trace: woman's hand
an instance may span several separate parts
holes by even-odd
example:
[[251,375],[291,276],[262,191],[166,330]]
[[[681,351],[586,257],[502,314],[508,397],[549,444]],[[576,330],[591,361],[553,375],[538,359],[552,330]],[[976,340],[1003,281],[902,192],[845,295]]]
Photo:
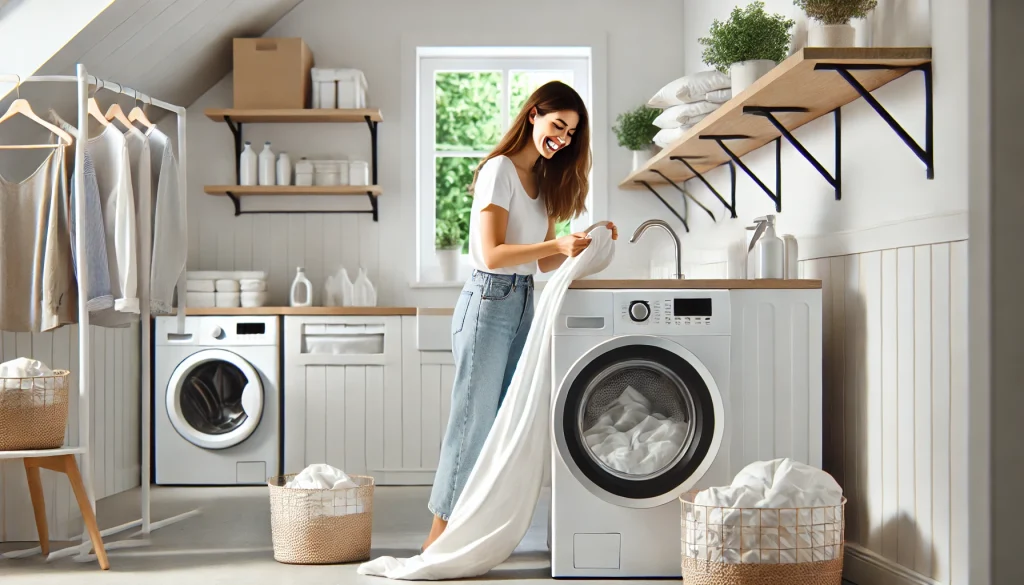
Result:
[[617,227],[613,222],[609,221],[608,222],[606,227],[610,230],[611,230],[612,236],[612,240],[617,240],[618,234]]
[[591,241],[587,234],[579,232],[558,238],[556,242],[558,253],[570,258],[577,256],[590,245]]

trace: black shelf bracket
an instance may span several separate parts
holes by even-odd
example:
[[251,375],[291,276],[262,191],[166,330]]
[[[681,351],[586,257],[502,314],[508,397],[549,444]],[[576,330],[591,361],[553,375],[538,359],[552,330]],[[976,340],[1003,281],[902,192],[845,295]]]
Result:
[[[368,115],[364,117],[371,135],[371,157],[372,179],[371,184],[378,185],[378,122],[374,121]],[[374,221],[377,221],[376,206],[376,202],[374,202]]]
[[686,198],[694,203],[708,214],[714,222],[717,222],[715,216],[711,210],[704,205],[685,189],[658,170],[652,168],[652,171],[660,176],[668,183],[678,190],[684,198],[684,203]]
[[642,185],[648,189],[667,209],[681,221],[686,232],[689,233],[689,228],[686,216],[688,216],[687,201],[686,197],[683,198],[683,215],[681,215],[646,181],[638,180],[637,183]]
[[[934,179],[933,99],[931,62],[909,67],[869,64],[849,64],[817,63],[814,69],[836,71],[879,115],[925,165],[927,179]],[[853,75],[851,71],[878,70],[897,70],[906,69],[921,71],[924,77],[925,91],[925,145],[923,149],[916,141]]]
[[249,211],[241,209],[241,201],[238,195],[231,191],[225,193],[231,201],[234,207],[234,216],[263,214],[272,215],[305,214],[311,213],[334,214],[371,214],[374,222],[378,221],[378,204],[377,199],[372,191],[367,191],[371,206],[370,210],[267,210]]
[[806,107],[777,107],[745,106],[743,110],[744,114],[759,116],[768,120],[793,147],[798,152],[816,169],[835,191],[835,197],[837,201],[841,200],[841,108],[833,110],[835,129],[834,127],[835,144],[834,148],[835,164],[835,176],[828,172],[824,167],[774,115],[778,113],[805,113],[809,111]]
[[730,161],[728,164],[730,172],[731,184],[731,193],[730,197],[731,203],[726,201],[722,195],[712,186],[708,180],[689,163],[687,159],[702,159],[707,157],[701,156],[671,156],[670,160],[681,162],[702,182],[723,205],[729,211],[732,218],[737,218],[736,209],[736,182],[735,165]]
[[[223,117],[230,130],[234,138],[236,177],[236,184],[241,184],[240,167],[240,158],[243,148],[243,140],[242,123],[233,121],[228,115]],[[237,202],[236,204],[236,212],[237,210]]]
[[725,142],[729,140],[736,140],[749,139],[751,136],[741,135],[703,135],[698,138],[705,140],[714,140],[734,163],[750,177],[769,197],[775,204],[777,214],[782,212],[782,191],[781,138],[775,138],[776,150],[775,164],[776,170],[776,188],[774,192],[743,163],[739,156],[726,146]]

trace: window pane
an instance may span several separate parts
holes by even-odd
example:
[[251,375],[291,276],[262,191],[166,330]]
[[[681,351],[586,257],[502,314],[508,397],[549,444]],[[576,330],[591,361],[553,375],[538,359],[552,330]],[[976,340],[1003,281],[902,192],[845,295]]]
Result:
[[489,151],[500,140],[502,129],[499,100],[501,93],[502,72],[475,71],[471,72],[439,72],[435,74],[435,115],[436,149],[452,151]]
[[435,209],[435,249],[461,245],[463,254],[468,253],[469,224],[472,204],[472,199],[468,190],[473,178],[473,173],[481,158],[438,156],[435,159],[436,202]]
[[509,115],[513,120],[518,114],[529,96],[542,85],[551,81],[560,81],[568,85],[573,86],[573,71],[538,70],[529,71],[512,71],[510,83],[510,102]]

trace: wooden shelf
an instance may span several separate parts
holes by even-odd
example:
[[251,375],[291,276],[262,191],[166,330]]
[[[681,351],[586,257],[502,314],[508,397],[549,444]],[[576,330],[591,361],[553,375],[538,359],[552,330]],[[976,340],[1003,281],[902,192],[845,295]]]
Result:
[[208,185],[204,187],[205,193],[212,195],[222,195],[247,196],[266,195],[264,196],[297,195],[354,196],[359,195],[364,196],[369,193],[376,197],[382,195],[382,189],[380,185],[358,186],[251,186],[227,185]]
[[236,123],[354,123],[365,122],[368,115],[371,122],[381,122],[383,118],[380,109],[228,109],[213,109],[205,109],[205,115],[210,119],[217,122],[225,122],[227,118]]
[[623,280],[580,279],[572,282],[569,288],[576,289],[696,289],[702,290],[715,289],[731,290],[750,289],[768,289],[772,290],[793,289],[822,289],[822,281],[810,279],[677,279]]
[[413,307],[268,307],[253,308],[200,308],[186,307],[186,314],[200,316],[266,316],[278,315],[335,316],[415,316],[418,310]]
[[[661,151],[645,165],[625,178],[620,184],[621,188],[643,188],[639,181],[655,184],[667,182],[655,170],[678,183],[696,177],[686,166],[670,157],[685,157],[700,174],[731,161],[714,140],[701,139],[700,136],[745,136],[750,138],[729,140],[729,149],[740,157],[780,137],[781,132],[764,117],[744,114],[744,107],[781,108],[807,108],[806,112],[787,112],[774,114],[784,127],[791,131],[860,98],[858,92],[836,71],[815,69],[820,64],[850,66],[852,75],[867,91],[872,91],[906,74],[914,67],[931,63],[931,48],[804,48],[781,63],[769,73],[700,122],[676,142]],[[878,69],[857,69],[857,66],[872,66]]]

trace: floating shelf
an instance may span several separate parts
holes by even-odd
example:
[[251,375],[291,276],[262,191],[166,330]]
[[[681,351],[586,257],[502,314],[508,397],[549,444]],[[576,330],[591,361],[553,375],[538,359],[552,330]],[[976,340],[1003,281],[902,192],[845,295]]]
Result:
[[[933,178],[931,63],[931,48],[804,48],[787,59],[752,85],[716,110],[681,137],[623,180],[619,187],[629,189],[647,188],[653,192],[652,184],[671,184],[692,199],[679,185],[692,178],[700,179],[735,217],[735,164],[751,177],[775,202],[777,210],[781,212],[781,140],[786,139],[815,167],[836,190],[837,200],[841,194],[840,147],[841,126],[839,114],[841,107],[861,98],[865,99],[925,164],[928,178]],[[925,147],[921,147],[869,93],[874,90],[915,70],[924,72],[926,95],[925,113],[926,129]],[[831,112],[836,118],[835,168],[833,177],[792,135],[791,131]],[[739,158],[773,141],[776,142],[776,187],[774,191],[753,174]],[[726,163],[732,168],[732,200],[731,204],[710,185],[703,174]]]
[[367,195],[378,196],[382,195],[382,189],[379,185],[359,186],[250,186],[228,185],[209,185],[204,187],[205,193],[212,195],[254,196],[259,195],[269,196],[276,195]]
[[216,122],[232,121],[239,123],[346,123],[379,122],[383,120],[380,109],[206,109],[204,113],[210,119]]

